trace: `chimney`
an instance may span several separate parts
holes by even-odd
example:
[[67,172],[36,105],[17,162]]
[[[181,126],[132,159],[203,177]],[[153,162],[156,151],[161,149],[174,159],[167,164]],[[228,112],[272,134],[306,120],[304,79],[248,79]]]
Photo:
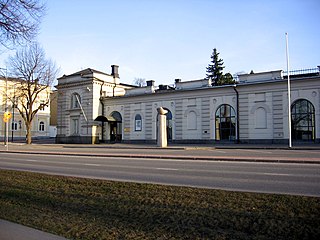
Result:
[[154,82],[156,81],[153,80],[148,80],[147,82],[146,80],[147,86],[154,86]]
[[112,70],[111,75],[115,78],[119,78],[119,75],[118,70],[119,66],[115,65],[111,65]]

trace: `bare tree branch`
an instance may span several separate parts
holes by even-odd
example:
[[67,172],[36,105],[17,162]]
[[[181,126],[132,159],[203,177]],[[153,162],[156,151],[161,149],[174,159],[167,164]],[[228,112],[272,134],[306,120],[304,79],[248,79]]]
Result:
[[146,86],[146,80],[143,78],[136,78],[133,80],[133,84],[140,87]]
[[41,3],[37,0],[0,0],[0,44],[7,48],[9,48],[17,44],[21,44],[26,41],[30,41],[34,39],[38,32],[39,26],[41,19],[45,12],[45,5]]
[[[17,108],[25,122],[27,130],[27,143],[31,143],[31,130],[32,122],[38,111],[49,104],[50,98],[50,92],[59,70],[58,69],[52,60],[46,58],[44,50],[40,47],[38,43],[33,43],[28,47],[24,48],[9,58],[9,68],[12,76],[19,80],[16,81],[15,88],[15,92],[13,97],[18,99],[18,106]],[[38,103],[41,99],[41,104]]]

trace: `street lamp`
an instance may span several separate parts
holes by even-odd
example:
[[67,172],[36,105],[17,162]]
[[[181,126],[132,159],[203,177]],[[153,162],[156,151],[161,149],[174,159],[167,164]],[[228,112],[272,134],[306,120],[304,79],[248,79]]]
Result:
[[239,143],[240,143],[240,139],[239,124],[239,93],[237,89],[237,85],[235,84],[234,83],[233,88],[236,93],[236,142]]
[[12,130],[11,129],[12,134],[11,138],[11,142],[13,142],[14,136],[14,130],[16,130],[15,127],[16,126],[14,121],[16,120],[14,119],[15,113],[16,104],[15,91],[15,83],[14,86],[14,94],[12,104],[12,122],[11,126]]
[[293,147],[292,146],[291,131],[291,96],[290,79],[289,62],[289,55],[288,38],[288,33],[285,33],[286,37],[286,50],[287,68],[287,76],[288,100],[288,128],[289,148]]
[[[6,113],[8,108],[7,105],[7,95],[8,97],[7,93],[8,85],[7,87],[8,82],[7,75],[7,69],[5,68],[0,68],[0,69],[2,73],[5,78],[6,86],[5,92],[6,96],[4,97],[6,97],[5,104],[5,111]],[[4,135],[5,135],[4,138],[4,145],[7,146],[8,142],[8,118],[6,121]],[[5,69],[5,74],[3,74],[3,72]]]

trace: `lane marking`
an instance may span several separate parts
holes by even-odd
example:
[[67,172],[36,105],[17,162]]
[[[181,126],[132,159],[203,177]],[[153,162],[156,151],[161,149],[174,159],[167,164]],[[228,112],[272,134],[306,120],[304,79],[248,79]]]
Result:
[[94,164],[86,163],[82,165],[89,166],[101,166],[101,164]]
[[273,152],[262,149],[261,150],[259,149],[238,149],[243,151],[246,152],[250,152],[263,153],[272,154]]
[[260,173],[263,175],[278,176],[293,176],[293,174],[288,174],[274,173]]
[[31,162],[38,162],[38,160],[26,160],[24,161]]
[[217,153],[224,153],[222,154],[228,153],[226,151],[218,150],[211,150]]
[[177,171],[180,169],[170,168],[155,168],[156,170],[160,170],[173,171]]

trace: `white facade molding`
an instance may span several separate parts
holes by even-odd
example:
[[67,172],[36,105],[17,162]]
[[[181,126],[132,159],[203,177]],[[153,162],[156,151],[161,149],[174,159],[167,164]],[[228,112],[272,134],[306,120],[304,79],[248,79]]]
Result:
[[[240,82],[236,85],[237,95],[233,85],[214,87],[205,79],[183,82],[177,78],[174,87],[163,85],[155,88],[153,80],[147,81],[148,86],[138,87],[127,85],[122,85],[111,76],[91,69],[86,71],[85,76],[77,73],[58,79],[59,83],[57,87],[59,92],[58,108],[63,115],[58,116],[58,136],[62,142],[75,142],[75,137],[70,135],[70,119],[74,116],[78,116],[82,119],[81,111],[69,109],[72,93],[78,92],[83,100],[83,110],[87,115],[90,129],[86,135],[84,120],[82,120],[81,129],[78,139],[86,138],[93,142],[100,139],[109,142],[115,137],[117,141],[132,142],[149,142],[156,143],[157,137],[157,122],[158,116],[157,109],[161,107],[171,114],[167,123],[168,142],[198,143],[233,142],[239,138],[240,142],[262,143],[266,142],[275,143],[286,143],[288,139],[288,100],[285,77],[280,70],[261,73],[239,75]],[[312,142],[320,142],[320,76],[315,74],[311,76],[291,77],[291,104],[298,100],[305,100],[311,103],[315,110],[314,117],[314,125],[313,133]],[[138,113],[141,117],[141,129],[137,127],[135,117]],[[111,118],[114,112],[121,115],[121,121]],[[296,128],[296,137],[299,138],[302,133]],[[98,116],[105,120],[100,122],[94,121]],[[117,136],[111,136],[116,129]],[[237,102],[240,106],[237,111]]]

